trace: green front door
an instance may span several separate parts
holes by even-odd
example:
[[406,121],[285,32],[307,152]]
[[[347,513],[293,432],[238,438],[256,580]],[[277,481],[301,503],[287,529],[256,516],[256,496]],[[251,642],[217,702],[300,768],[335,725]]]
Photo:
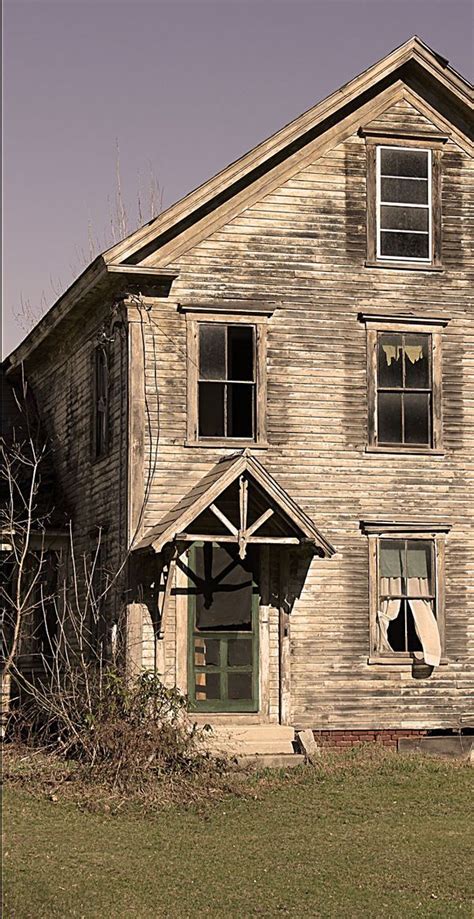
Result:
[[191,707],[197,711],[219,712],[258,712],[258,618],[259,596],[255,578],[256,557],[251,551],[242,561],[238,555],[237,547],[233,544],[195,543],[189,553],[189,651],[188,684]]

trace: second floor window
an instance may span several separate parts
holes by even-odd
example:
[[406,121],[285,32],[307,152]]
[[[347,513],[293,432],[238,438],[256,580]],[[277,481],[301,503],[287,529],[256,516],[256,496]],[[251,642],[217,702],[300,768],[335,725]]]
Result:
[[199,323],[198,342],[198,434],[200,438],[226,438],[254,440],[256,436],[256,359],[255,326],[245,324]]
[[379,445],[387,444],[432,446],[432,383],[431,360],[431,335],[419,333],[379,333],[377,337],[377,441]]
[[431,237],[432,233],[431,196],[431,150],[396,146],[378,146],[376,165],[377,191],[376,201],[377,213],[377,258],[401,260],[430,261],[432,248]]

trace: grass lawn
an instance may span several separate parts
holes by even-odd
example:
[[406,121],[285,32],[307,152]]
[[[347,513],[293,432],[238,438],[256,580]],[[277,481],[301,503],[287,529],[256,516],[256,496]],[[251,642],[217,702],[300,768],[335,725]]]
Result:
[[261,781],[249,778],[246,797],[228,797],[199,810],[173,806],[148,814],[129,805],[112,814],[88,812],[58,796],[58,803],[11,787],[6,791],[4,810],[4,916],[9,917],[203,917],[299,916],[316,917],[471,917],[470,882],[471,867],[469,802],[472,771],[469,766],[393,756],[380,759],[348,753],[343,765],[299,768],[294,774]]

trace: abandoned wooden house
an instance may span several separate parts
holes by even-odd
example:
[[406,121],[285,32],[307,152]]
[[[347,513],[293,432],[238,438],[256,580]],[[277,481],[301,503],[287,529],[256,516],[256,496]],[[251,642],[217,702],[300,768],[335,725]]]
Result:
[[323,742],[351,742],[366,738],[396,744],[399,738],[472,729],[474,606],[474,190],[472,86],[437,53],[415,36],[136,232],[94,260],[5,362],[10,382],[25,374],[52,448],[59,495],[72,522],[77,552],[89,554],[101,529],[101,564],[109,573],[124,569],[107,605],[107,635],[126,610],[126,663],[131,674],[150,667],[187,694],[193,717],[232,734],[240,750],[290,752],[295,730],[311,729]]

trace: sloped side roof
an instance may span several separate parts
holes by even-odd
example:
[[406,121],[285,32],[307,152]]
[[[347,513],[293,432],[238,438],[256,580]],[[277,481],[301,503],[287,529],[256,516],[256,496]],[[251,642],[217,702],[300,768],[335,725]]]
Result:
[[302,539],[308,540],[320,549],[328,557],[334,554],[335,550],[318,529],[312,520],[277,482],[257,459],[246,450],[241,453],[225,457],[207,472],[203,477],[142,539],[133,549],[140,550],[152,547],[157,552],[161,551],[165,545],[186,529],[218,496],[243,473],[247,473],[254,479],[261,489],[290,519],[301,533]]

